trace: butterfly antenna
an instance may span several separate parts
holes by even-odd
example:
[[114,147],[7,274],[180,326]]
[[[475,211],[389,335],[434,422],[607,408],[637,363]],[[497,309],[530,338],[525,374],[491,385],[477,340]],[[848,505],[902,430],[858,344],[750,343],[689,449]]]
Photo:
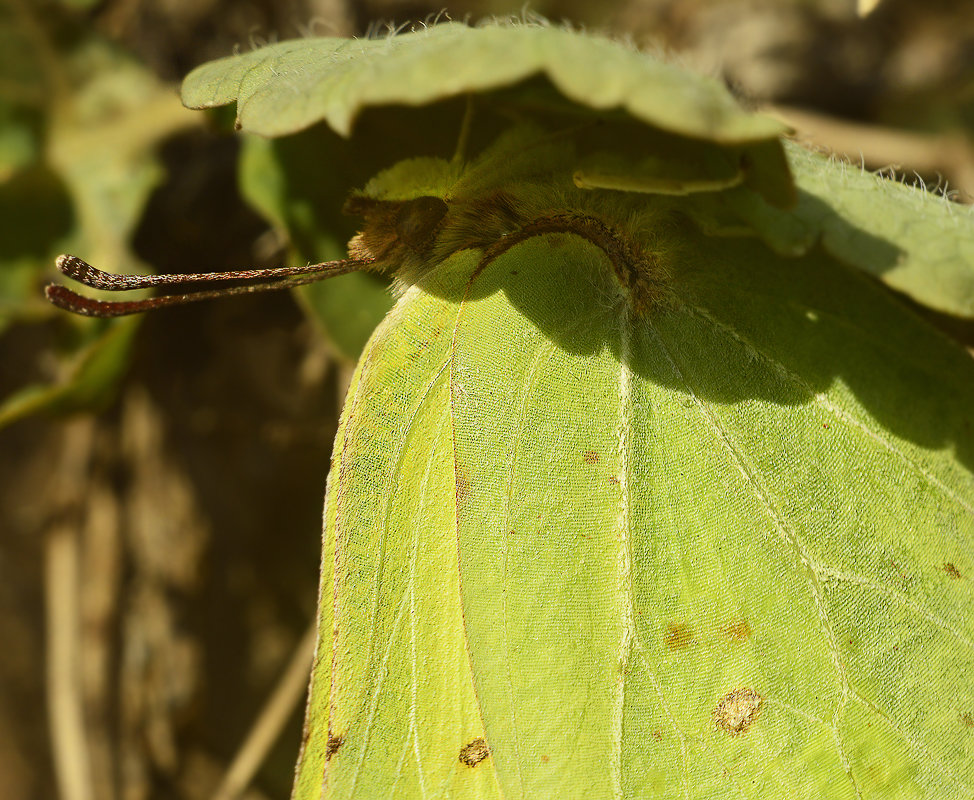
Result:
[[101,271],[76,256],[62,255],[56,259],[57,268],[67,277],[92,288],[110,291],[124,291],[155,287],[184,287],[196,284],[231,281],[239,284],[209,289],[199,289],[177,294],[170,294],[130,301],[105,301],[87,297],[59,284],[50,284],[45,289],[45,295],[57,307],[78,314],[94,317],[116,317],[208,299],[282,289],[308,284],[347,273],[371,269],[375,259],[345,259],[297,267],[289,267],[181,274],[139,275],[114,274]]

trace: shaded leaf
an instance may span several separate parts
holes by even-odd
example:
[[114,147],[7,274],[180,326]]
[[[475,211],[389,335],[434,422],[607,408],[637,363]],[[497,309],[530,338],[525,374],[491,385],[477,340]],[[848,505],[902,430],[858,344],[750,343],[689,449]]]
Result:
[[[54,318],[69,332],[60,338],[77,348],[51,354],[60,361],[57,378],[49,385],[25,387],[3,401],[0,425],[43,408],[62,411],[77,410],[87,402],[101,403],[124,370],[132,326],[126,322],[116,331],[113,323],[94,326],[65,317],[43,299],[42,285],[54,275],[53,260],[61,252],[77,252],[111,271],[145,271],[128,246],[149,195],[163,175],[155,150],[159,143],[174,132],[197,123],[196,116],[182,108],[174,93],[128,56],[95,35],[79,35],[67,46],[55,45],[45,25],[58,26],[59,18],[41,19],[29,5],[17,3],[0,11],[11,16],[0,38],[7,54],[25,53],[25,61],[5,57],[0,82],[21,87],[19,92],[8,93],[10,105],[2,107],[15,123],[0,140],[0,229],[5,246],[0,256],[0,330],[15,322],[28,324]],[[25,69],[30,73],[30,80],[20,80]]]
[[794,209],[774,208],[756,193],[741,187],[698,200],[691,212],[706,232],[715,235],[759,235],[777,252],[791,257],[803,254],[818,242],[841,261],[874,274],[896,290],[937,311],[964,318],[974,317],[974,213],[969,206],[959,205],[942,196],[864,171],[856,166],[817,154],[792,143],[787,144],[788,156],[799,192]]
[[[345,139],[321,125],[297,134],[272,140],[245,136],[241,153],[239,177],[242,194],[289,242],[288,260],[294,263],[322,261],[346,256],[346,244],[363,220],[341,213],[351,187],[363,184],[388,161],[424,154],[445,156],[454,152],[466,104],[461,98],[418,109],[394,108],[366,109],[358,121],[354,138]],[[394,302],[386,280],[370,275],[353,274],[295,290],[302,305],[344,356],[357,359],[369,335]],[[499,120],[486,109],[477,115],[477,130],[470,133],[471,146],[482,147],[498,130]],[[391,129],[398,133],[390,139]]]
[[[890,286],[939,311],[966,317],[974,317],[974,211],[916,186],[910,186],[869,173],[856,166],[823,157],[792,144],[788,149],[790,163],[800,189],[814,197],[834,213],[822,215],[813,213],[811,204],[804,205],[806,223],[820,227],[824,246],[838,258],[879,276]],[[895,259],[884,258],[864,237],[849,234],[849,225],[891,244],[897,251]]]
[[0,185],[14,175],[17,171],[27,167],[38,158],[40,147],[37,117],[22,107],[18,107],[0,98]]
[[[351,234],[348,223],[338,219],[334,201],[342,199],[348,184],[340,185],[342,174],[333,167],[337,159],[326,158],[330,138],[312,133],[284,140],[272,141],[252,137],[245,139],[240,162],[240,185],[243,196],[279,230],[290,237],[289,261],[293,263],[325,261],[345,257],[345,242]],[[393,304],[387,283],[364,273],[353,273],[298,289],[302,304],[344,356],[350,359],[357,358],[371,333]]]
[[99,409],[110,401],[118,384],[128,365],[133,336],[139,325],[139,318],[128,318],[106,325],[100,322],[61,363],[62,375],[52,382],[27,385],[0,401],[0,428],[38,412],[62,414]]

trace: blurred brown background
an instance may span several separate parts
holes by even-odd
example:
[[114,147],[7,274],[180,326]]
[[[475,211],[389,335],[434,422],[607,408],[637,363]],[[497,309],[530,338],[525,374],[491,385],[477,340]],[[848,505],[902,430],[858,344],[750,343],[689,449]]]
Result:
[[[314,617],[322,496],[341,399],[352,366],[316,333],[289,295],[264,295],[149,315],[137,333],[131,367],[114,396],[98,414],[30,417],[0,431],[0,780],[0,797],[9,800],[58,797],[51,731],[84,731],[84,740],[58,744],[88,761],[72,766],[90,782],[71,791],[78,800],[211,797]],[[974,193],[974,4],[951,0],[888,0],[876,5],[842,0],[623,0],[601,3],[555,0],[533,4],[541,15],[621,35],[723,79],[751,106],[775,106],[808,136],[876,167],[894,163],[906,174]],[[196,64],[268,41],[313,34],[362,35],[377,21],[421,20],[441,10],[441,3],[323,0],[0,0],[0,24],[33,25],[36,33],[91,30],[129,52],[172,87]],[[131,236],[131,249],[155,270],[223,269],[273,262],[283,250],[260,217],[241,200],[236,187],[237,142],[200,125],[167,135],[158,147],[165,170]],[[0,335],[0,399],[48,367],[51,328],[19,320]],[[258,799],[288,796],[304,707],[297,708],[246,796]],[[521,3],[457,1],[447,6],[454,19],[521,12]],[[52,695],[67,690],[82,698],[82,719],[50,718]],[[0,100],[21,85],[9,50],[0,62]]]

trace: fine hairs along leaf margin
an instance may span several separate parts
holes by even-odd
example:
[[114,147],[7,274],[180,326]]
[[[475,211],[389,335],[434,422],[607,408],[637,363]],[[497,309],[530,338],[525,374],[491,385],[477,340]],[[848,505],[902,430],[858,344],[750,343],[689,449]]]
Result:
[[880,277],[887,285],[938,311],[962,318],[974,318],[974,207],[957,204],[940,195],[867,172],[854,165],[817,154],[791,142],[786,142],[786,151],[799,193],[794,209],[777,209],[746,189],[723,194],[717,202],[734,209],[774,250],[788,256],[802,255],[819,242],[836,258]]
[[289,135],[322,120],[338,133],[348,137],[356,117],[366,106],[427,105],[443,98],[468,93],[482,93],[517,84],[537,75],[545,75],[565,98],[586,108],[601,110],[621,109],[638,120],[676,134],[734,145],[772,140],[786,130],[780,122],[743,111],[717,81],[695,75],[611,41],[549,26],[520,24],[473,27],[449,22],[375,39],[315,38],[284,42],[204,64],[190,73],[183,84],[182,99],[189,108],[207,108],[237,102],[237,124],[241,130],[265,136]]

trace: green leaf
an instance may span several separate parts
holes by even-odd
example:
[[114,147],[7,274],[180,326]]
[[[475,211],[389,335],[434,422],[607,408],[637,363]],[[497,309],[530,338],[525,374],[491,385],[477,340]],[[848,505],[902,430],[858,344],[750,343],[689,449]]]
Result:
[[26,110],[0,98],[0,185],[18,171],[29,166],[37,159],[40,148],[36,115],[31,114]]
[[183,84],[183,101],[193,109],[237,103],[240,129],[270,137],[299,131],[322,119],[342,136],[349,136],[358,113],[370,106],[404,105],[418,106],[465,93],[488,92],[519,84],[535,76],[545,76],[566,99],[581,106],[602,111],[621,110],[644,123],[685,136],[736,144],[773,139],[785,129],[778,121],[745,112],[716,80],[695,75],[610,40],[553,27],[526,25],[487,25],[475,28],[455,23],[445,23],[379,39],[312,38],[285,42],[205,64],[192,71]]
[[75,226],[74,212],[67,189],[57,174],[46,165],[37,164],[18,171],[0,183],[0,239],[3,243],[3,252],[0,256],[0,334],[14,321],[25,321],[50,317],[51,310],[39,290],[39,279],[49,267],[49,258]]
[[[334,260],[345,256],[344,242],[352,235],[348,222],[339,219],[339,213],[349,181],[340,166],[339,149],[334,136],[323,136],[320,130],[281,140],[268,140],[251,137],[244,139],[240,163],[240,185],[243,196],[279,230],[291,239],[289,260],[294,263]],[[310,316],[347,359],[357,358],[372,332],[390,308],[393,301],[386,282],[364,273],[353,273],[296,290]],[[324,157],[329,152],[336,158]]]
[[31,415],[44,412],[62,414],[99,409],[109,402],[128,365],[132,341],[141,319],[132,317],[106,324],[88,325],[89,330],[83,337],[81,343],[65,356],[60,366],[62,374],[52,382],[28,384],[0,401],[0,428]]
[[[856,166],[823,157],[792,144],[788,149],[790,163],[800,189],[810,194],[834,213],[825,215],[808,214],[808,222],[821,226],[823,246],[837,257],[876,275],[893,288],[936,310],[964,317],[974,317],[974,213],[970,207],[951,202],[945,197],[867,172]],[[892,244],[895,254],[871,246],[867,237],[850,235],[849,226]],[[803,207],[811,211],[812,203]]]
[[[777,122],[742,110],[723,86],[711,79],[691,74],[610,40],[545,26],[492,24],[475,28],[449,23],[380,39],[355,40],[322,38],[286,42],[201,65],[183,81],[182,101],[192,108],[208,108],[236,102],[239,129],[271,137],[295,133],[323,120],[340,136],[351,136],[353,124],[370,109],[431,105],[478,92],[477,109],[540,120],[558,119],[581,129],[602,126],[602,141],[613,141],[612,151],[628,138],[632,152],[618,169],[603,158],[579,164],[578,182],[590,188],[620,188],[671,194],[717,189],[745,182],[776,207],[794,203],[794,188],[777,135],[785,129]],[[432,136],[437,128],[428,122],[421,129]],[[473,127],[483,127],[482,114]],[[391,144],[386,134],[382,150]]]
[[0,40],[9,56],[4,62],[0,82],[19,89],[0,108],[5,127],[0,139],[0,238],[5,243],[0,258],[0,335],[13,324],[57,323],[57,340],[68,346],[46,355],[53,368],[52,382],[27,385],[1,401],[0,426],[41,409],[65,412],[102,404],[125,370],[133,328],[131,323],[90,324],[67,318],[43,299],[42,285],[54,276],[53,261],[61,252],[76,252],[109,270],[134,272],[146,269],[130,250],[130,239],[141,218],[148,196],[164,175],[155,150],[164,138],[196,123],[195,116],[182,107],[172,92],[129,56],[89,32],[75,32],[68,45],[56,47],[47,24],[61,35],[71,27],[58,13],[43,19],[27,3],[0,8],[10,24],[0,32]]
[[376,199],[433,193],[451,202],[429,260],[365,349],[343,415],[327,492],[318,649],[294,799],[390,797],[832,798],[962,800],[974,790],[974,477],[974,367],[968,355],[921,321],[888,292],[820,249],[787,259],[757,240],[704,238],[680,222],[697,198],[577,189],[572,180],[576,156],[570,144],[523,128],[508,134],[451,180],[450,162],[411,161],[381,173],[365,191]]
[[740,188],[698,199],[690,213],[710,235],[759,234],[778,254],[799,256],[818,243],[839,260],[880,277],[886,284],[937,311],[964,318],[974,317],[974,213],[969,206],[958,205],[944,197],[873,174],[839,160],[824,157],[792,143],[787,143],[788,158],[800,193],[793,209],[775,208],[755,192]]
[[161,84],[143,67],[102,42],[94,41],[73,54],[76,70],[90,75],[63,107],[55,110],[50,123],[48,149],[51,164],[65,182],[75,203],[79,229],[70,244],[76,252],[85,252],[86,259],[115,271],[135,271],[141,266],[128,248],[128,240],[139,219],[150,192],[164,176],[154,150],[166,136],[197,124],[198,120],[179,105],[168,88]]

